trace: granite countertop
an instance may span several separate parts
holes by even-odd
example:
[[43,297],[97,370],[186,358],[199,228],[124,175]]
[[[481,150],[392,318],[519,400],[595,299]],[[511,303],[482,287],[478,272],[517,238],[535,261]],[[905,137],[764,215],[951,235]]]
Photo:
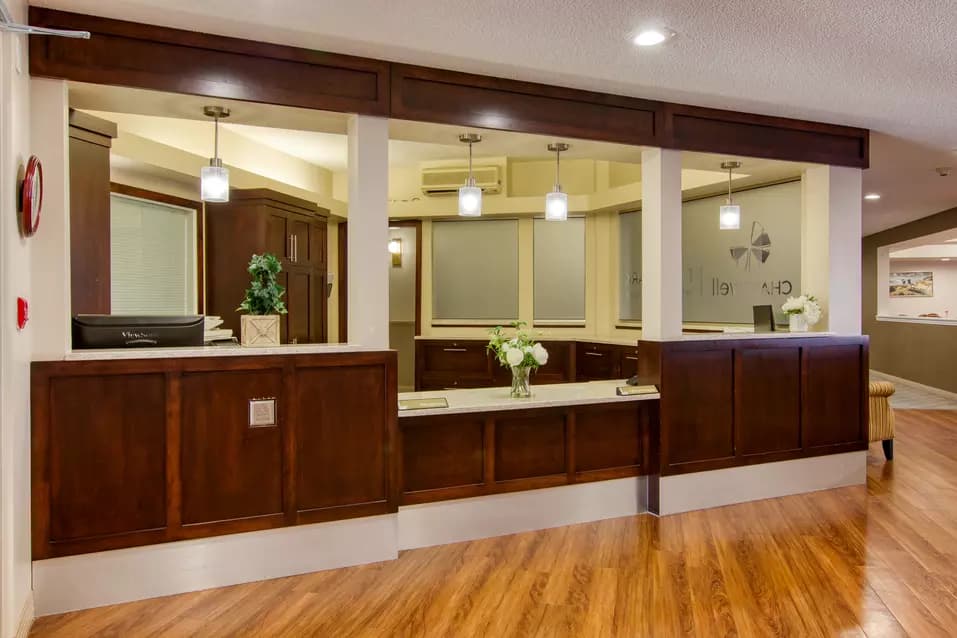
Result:
[[660,399],[659,393],[628,396],[618,396],[615,389],[626,384],[624,380],[574,383],[531,385],[532,397],[525,399],[514,399],[509,397],[510,387],[503,387],[411,392],[398,393],[399,400],[445,398],[448,402],[448,408],[434,408],[414,410],[399,410],[399,417],[413,417],[515,410],[595,404],[608,404]]

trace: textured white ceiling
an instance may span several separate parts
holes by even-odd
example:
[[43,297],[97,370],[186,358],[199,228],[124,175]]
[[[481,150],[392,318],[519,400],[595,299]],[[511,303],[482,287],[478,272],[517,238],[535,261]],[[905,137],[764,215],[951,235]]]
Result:
[[[957,48],[953,44],[957,26],[957,4],[952,0],[674,0],[633,1],[617,0],[348,0],[72,0],[35,0],[35,4],[113,17],[267,41],[652,98],[867,127],[879,133],[872,142],[874,170],[865,173],[865,189],[882,191],[882,201],[865,207],[865,232],[872,232],[957,204],[957,177],[932,179],[934,166],[957,164]],[[638,28],[657,22],[678,31],[678,37],[658,49],[636,49],[629,41]],[[909,157],[907,176],[902,176],[900,154]],[[930,182],[918,190],[913,182]]]

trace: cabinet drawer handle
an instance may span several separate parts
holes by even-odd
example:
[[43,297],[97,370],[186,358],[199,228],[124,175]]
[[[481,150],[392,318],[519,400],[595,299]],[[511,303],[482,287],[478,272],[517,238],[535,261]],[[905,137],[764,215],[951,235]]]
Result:
[[447,348],[443,348],[444,353],[445,352],[467,352],[467,348]]
[[589,352],[591,351],[584,353],[588,356],[603,357],[605,353],[594,352]]
[[627,356],[626,354],[625,359],[628,360],[635,360],[635,361],[639,358],[636,356]]

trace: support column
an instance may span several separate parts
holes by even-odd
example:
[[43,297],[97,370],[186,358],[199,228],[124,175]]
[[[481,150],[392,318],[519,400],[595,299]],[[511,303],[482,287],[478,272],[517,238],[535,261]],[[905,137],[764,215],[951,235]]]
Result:
[[349,143],[348,171],[349,175],[348,240],[348,342],[384,349],[389,347],[389,274],[388,233],[388,119],[358,115],[350,118],[348,129]]
[[860,169],[830,166],[819,166],[806,170],[803,177],[802,265],[802,292],[814,294],[821,302],[824,314],[816,329],[844,335],[861,335],[862,273],[861,249],[862,235],[861,216],[862,174]]
[[69,181],[68,91],[66,81],[33,78],[30,82],[31,100],[31,147],[43,164],[44,190],[43,208],[40,227],[36,235],[31,239],[31,275],[33,289],[39,292],[30,300],[30,325],[34,358],[38,360],[61,360],[71,349],[71,249]]
[[661,149],[648,149],[642,153],[642,335],[644,339],[668,339],[682,336],[682,277],[681,160],[680,151]]

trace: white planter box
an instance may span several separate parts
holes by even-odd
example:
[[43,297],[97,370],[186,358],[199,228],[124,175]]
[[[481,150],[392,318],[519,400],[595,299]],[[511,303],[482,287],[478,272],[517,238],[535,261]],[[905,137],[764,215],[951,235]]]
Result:
[[242,346],[260,347],[280,345],[280,315],[241,315],[241,342]]

